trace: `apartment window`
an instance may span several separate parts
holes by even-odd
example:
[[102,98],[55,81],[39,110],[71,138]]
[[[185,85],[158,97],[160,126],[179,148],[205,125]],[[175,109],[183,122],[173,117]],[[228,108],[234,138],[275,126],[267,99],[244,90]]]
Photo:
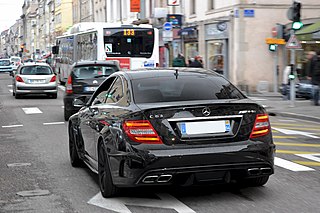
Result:
[[208,10],[214,10],[215,8],[214,9],[214,4],[215,0],[208,0]]
[[196,13],[196,0],[190,0],[190,15],[195,15]]

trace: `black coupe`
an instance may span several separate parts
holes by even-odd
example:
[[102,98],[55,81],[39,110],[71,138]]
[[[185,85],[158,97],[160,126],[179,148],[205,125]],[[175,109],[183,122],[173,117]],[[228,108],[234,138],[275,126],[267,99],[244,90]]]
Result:
[[110,197],[116,195],[119,188],[152,185],[183,185],[239,182],[255,186],[260,186],[266,183],[270,175],[274,173],[274,156],[275,150],[268,115],[263,107],[249,99],[232,84],[221,75],[209,70],[193,68],[165,69],[152,68],[134,71],[118,72],[112,74],[99,86],[88,102],[84,102],[85,98],[78,97],[74,102],[74,106],[83,107],[75,114],[70,117],[68,126],[69,138],[69,149],[72,166],[78,166],[84,163],[92,170],[98,174],[101,192],[104,197]]

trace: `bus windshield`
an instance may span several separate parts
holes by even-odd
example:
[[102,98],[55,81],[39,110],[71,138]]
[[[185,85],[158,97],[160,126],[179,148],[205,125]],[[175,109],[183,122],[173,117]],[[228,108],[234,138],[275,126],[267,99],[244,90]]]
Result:
[[154,44],[154,29],[138,29],[132,28],[128,29],[122,28],[110,28],[108,29],[104,29],[104,44],[106,55],[109,57],[142,57],[149,58],[152,56]]

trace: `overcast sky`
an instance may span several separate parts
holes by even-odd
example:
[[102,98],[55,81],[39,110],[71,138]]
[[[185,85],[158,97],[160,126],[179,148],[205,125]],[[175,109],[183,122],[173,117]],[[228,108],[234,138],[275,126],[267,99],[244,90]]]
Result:
[[22,14],[22,8],[24,0],[0,0],[0,33],[5,30],[10,28],[13,24],[14,25],[16,20],[19,19]]

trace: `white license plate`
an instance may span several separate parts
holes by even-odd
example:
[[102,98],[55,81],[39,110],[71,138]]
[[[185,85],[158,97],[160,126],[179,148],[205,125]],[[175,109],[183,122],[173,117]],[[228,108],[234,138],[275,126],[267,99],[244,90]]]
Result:
[[93,92],[98,88],[96,87],[84,87],[84,91],[89,92]]
[[45,80],[41,79],[29,79],[29,83],[38,84],[45,83]]
[[230,125],[230,121],[228,120],[220,120],[218,121],[208,121],[190,122],[180,123],[180,129],[182,134],[185,135],[208,134],[217,133],[222,133],[229,132],[231,128]]

